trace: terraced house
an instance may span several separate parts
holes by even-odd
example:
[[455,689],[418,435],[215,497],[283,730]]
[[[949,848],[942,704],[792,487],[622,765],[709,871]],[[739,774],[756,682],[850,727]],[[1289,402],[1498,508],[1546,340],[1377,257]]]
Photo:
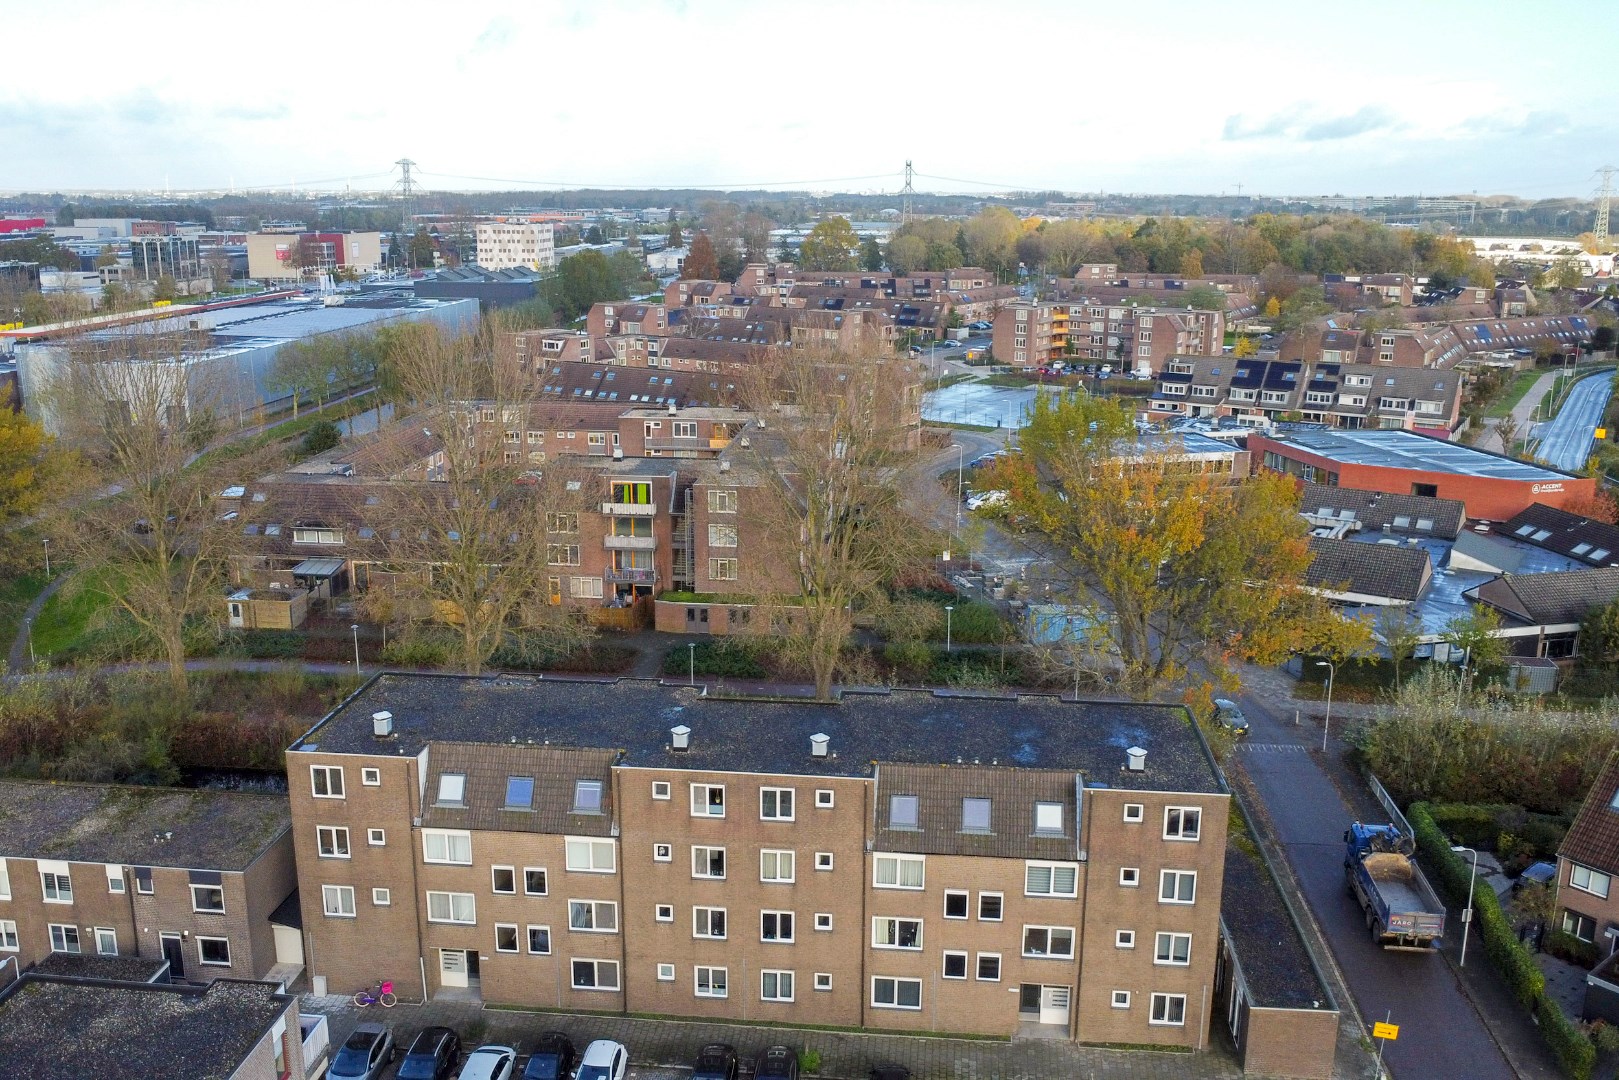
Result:
[[1229,795],[1198,731],[1181,707],[906,692],[845,694],[836,704],[711,698],[703,688],[521,677],[468,678],[382,674],[318,723],[287,752],[309,967],[319,994],[392,979],[401,998],[468,997],[514,1005],[908,1030],[1062,1037],[1093,1042],[1205,1046],[1215,1017],[1249,1015],[1229,954],[1217,974]]

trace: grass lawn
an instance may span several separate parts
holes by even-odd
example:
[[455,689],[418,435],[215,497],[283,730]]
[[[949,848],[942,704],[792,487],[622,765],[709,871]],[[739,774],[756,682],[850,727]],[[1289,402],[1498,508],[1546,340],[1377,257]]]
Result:
[[42,659],[71,645],[88,631],[97,613],[111,604],[110,597],[92,582],[67,584],[46,602],[33,627],[33,642],[36,655]]
[[1486,417],[1499,418],[1508,415],[1521,401],[1536,381],[1545,371],[1532,368],[1517,374],[1507,388],[1485,412]]
[[0,661],[4,656],[20,629],[22,617],[28,605],[48,583],[44,574],[42,570],[0,581]]

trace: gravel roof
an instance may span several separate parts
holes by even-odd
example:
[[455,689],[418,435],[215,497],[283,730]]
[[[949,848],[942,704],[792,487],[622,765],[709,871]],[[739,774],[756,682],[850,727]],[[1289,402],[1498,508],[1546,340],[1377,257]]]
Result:
[[0,780],[0,857],[34,858],[195,869],[244,870],[290,826],[289,801],[285,795],[115,785],[51,783]]
[[160,958],[143,958],[132,956],[109,956],[52,952],[29,969],[33,974],[145,983],[151,981],[167,969],[167,961]]
[[83,1077],[117,1077],[121,1080],[168,1080],[181,1072],[191,1080],[228,1080],[293,999],[279,993],[273,984],[218,979],[205,988],[58,981],[29,974],[0,1003],[0,1075],[46,1080],[76,1080]]
[[1222,918],[1238,957],[1254,1007],[1332,1010],[1331,997],[1321,982],[1298,929],[1283,900],[1278,884],[1260,858],[1243,850],[1236,842],[1227,842],[1222,895]]
[[[375,677],[294,744],[293,750],[359,754],[418,754],[428,742],[511,743],[619,750],[619,766],[826,776],[872,776],[875,761],[900,764],[984,764],[1085,773],[1088,783],[1140,790],[1224,792],[1201,735],[1182,706],[1111,702],[1077,702],[1047,695],[1001,695],[914,691],[845,692],[837,702],[704,697],[701,687],[665,686],[654,680],[571,680],[526,676],[473,677],[387,673]],[[394,734],[384,739],[373,736],[371,714],[383,710],[393,713]],[[1125,750],[1136,745],[1148,751],[1145,771],[1125,772]],[[691,727],[691,750],[681,753],[669,749],[671,727]],[[830,755],[812,758],[810,737],[817,732],[830,736]]]

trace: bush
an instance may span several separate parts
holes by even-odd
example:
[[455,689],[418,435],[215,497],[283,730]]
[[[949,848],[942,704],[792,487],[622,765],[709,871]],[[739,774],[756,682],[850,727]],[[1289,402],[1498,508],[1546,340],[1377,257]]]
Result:
[[696,675],[712,677],[747,678],[766,678],[770,674],[760,659],[769,643],[733,638],[721,638],[695,642],[695,651],[689,647],[674,646],[664,657],[663,672],[667,675],[686,675],[694,670]]
[[925,642],[915,641],[893,641],[883,646],[882,655],[884,662],[894,668],[902,670],[910,674],[927,670],[933,662],[935,650],[933,646]]
[[1594,968],[1600,957],[1599,951],[1594,943],[1583,941],[1573,935],[1557,928],[1548,934],[1545,943],[1545,950],[1552,955],[1588,969]]
[[818,1073],[822,1062],[822,1056],[819,1050],[811,1049],[805,1049],[799,1053],[799,1067],[802,1072],[808,1074]]
[[998,644],[1009,640],[1014,636],[1009,625],[994,606],[986,602],[973,600],[957,604],[949,622],[952,643],[969,644]]
[[1543,997],[1536,1003],[1535,1014],[1544,1038],[1547,1040],[1564,1071],[1575,1080],[1588,1080],[1595,1066],[1596,1048],[1592,1042],[1563,1012],[1555,1000],[1549,997]]
[[322,420],[309,427],[300,443],[300,456],[309,456],[318,454],[337,447],[342,439],[342,434],[336,423],[330,420]]
[[440,667],[448,665],[454,653],[454,647],[444,634],[430,630],[422,630],[390,641],[381,654],[384,663],[404,667]]
[[217,650],[220,655],[237,656],[261,659],[297,659],[302,657],[306,643],[306,636],[298,631],[280,630],[234,631],[225,635]]

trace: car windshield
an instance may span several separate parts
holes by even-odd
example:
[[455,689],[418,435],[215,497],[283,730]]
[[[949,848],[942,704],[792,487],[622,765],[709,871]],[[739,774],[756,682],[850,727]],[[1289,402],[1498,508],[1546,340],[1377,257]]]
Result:
[[525,1080],[558,1080],[559,1072],[559,1062],[557,1054],[547,1053],[535,1053],[530,1060],[524,1072]]
[[397,1072],[398,1080],[434,1080],[436,1063],[433,1053],[433,1048],[429,1047],[405,1058]]
[[608,1068],[604,1066],[586,1065],[580,1067],[575,1076],[575,1080],[611,1080],[611,1075]]
[[337,1054],[329,1070],[329,1076],[336,1078],[363,1077],[368,1069],[368,1052],[370,1045],[370,1039],[364,1039],[359,1047],[354,1046],[356,1039],[352,1037]]

